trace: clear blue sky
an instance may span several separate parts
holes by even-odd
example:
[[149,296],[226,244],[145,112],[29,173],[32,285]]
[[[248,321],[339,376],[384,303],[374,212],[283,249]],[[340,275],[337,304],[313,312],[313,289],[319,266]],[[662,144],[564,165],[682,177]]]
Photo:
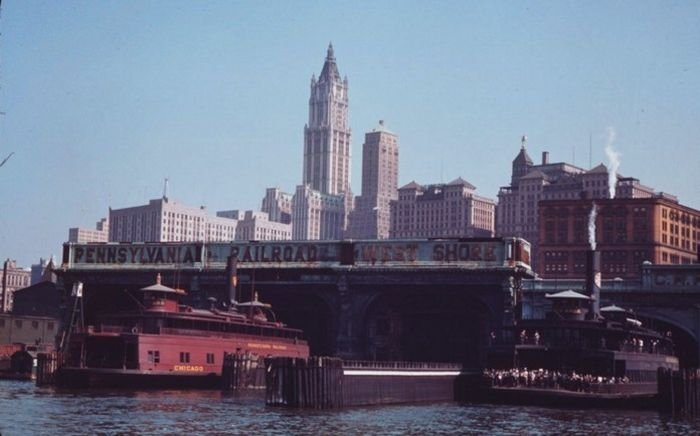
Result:
[[400,182],[437,183],[461,176],[476,186],[479,194],[496,199],[498,188],[509,183],[511,162],[520,148],[520,135],[529,135],[528,153],[537,161],[546,149],[552,161],[567,161],[588,168],[591,137],[593,165],[607,161],[604,152],[607,127],[615,128],[615,147],[621,154],[620,174],[639,178],[643,184],[677,195],[683,204],[700,209],[700,1],[496,1],[492,2],[372,1],[3,1],[0,22],[0,109],[6,113],[0,121],[0,158],[15,153],[0,170],[0,258],[15,258],[24,267],[52,254],[59,258],[70,227],[91,227],[113,207],[137,206],[162,195],[164,177],[170,180],[169,196],[192,206],[206,205],[209,211],[258,208],[266,187],[277,186],[291,193],[302,178],[303,128],[307,118],[310,77],[321,70],[328,43],[332,40],[341,75],[348,75],[353,149],[352,186],[359,195],[363,136],[381,120],[400,137]]

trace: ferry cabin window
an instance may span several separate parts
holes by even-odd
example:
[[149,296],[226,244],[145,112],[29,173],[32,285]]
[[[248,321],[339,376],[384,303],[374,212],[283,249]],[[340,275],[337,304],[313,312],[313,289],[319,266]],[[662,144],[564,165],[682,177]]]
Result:
[[148,362],[151,363],[160,363],[160,358],[159,351],[157,350],[148,350]]
[[206,363],[209,364],[215,364],[214,353],[207,353],[206,356]]
[[15,327],[18,328],[22,328],[23,322],[22,324],[22,320],[15,320]]
[[180,363],[190,363],[190,353],[188,352],[180,352]]
[[5,326],[5,319],[0,319],[0,328],[4,328]]
[[39,322],[37,321],[32,321],[32,326],[34,329],[38,329],[39,327]]
[[54,322],[48,322],[47,325],[47,330],[51,331],[54,330]]

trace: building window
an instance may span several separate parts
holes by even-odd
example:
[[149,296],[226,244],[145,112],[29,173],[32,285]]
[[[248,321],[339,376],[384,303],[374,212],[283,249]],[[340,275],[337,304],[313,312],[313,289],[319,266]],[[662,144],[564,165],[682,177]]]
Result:
[[190,353],[188,352],[180,352],[180,363],[189,363],[190,361]]
[[15,327],[18,328],[22,328],[23,322],[22,324],[22,320],[15,320]]
[[47,323],[47,330],[53,331],[54,329],[54,322],[51,321]]
[[159,351],[157,350],[148,350],[147,354],[147,358],[149,363],[158,363],[160,362],[160,358]]
[[206,356],[206,360],[207,364],[214,364],[215,362],[215,360],[214,353],[207,353]]
[[39,327],[39,322],[37,321],[32,321],[32,326],[34,329],[38,329]]
[[5,326],[5,319],[0,319],[0,328],[4,328]]

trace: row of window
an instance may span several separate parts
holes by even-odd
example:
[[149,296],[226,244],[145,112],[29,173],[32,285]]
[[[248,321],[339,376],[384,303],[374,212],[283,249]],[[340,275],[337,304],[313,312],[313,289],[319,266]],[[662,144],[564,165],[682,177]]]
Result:
[[[29,286],[30,280],[30,275],[28,272],[24,274],[16,274],[8,272],[7,283],[8,286]],[[0,282],[2,282],[3,278],[2,272],[0,268]]]
[[[20,329],[24,328],[24,320],[15,319],[14,322],[14,327]],[[47,322],[46,329],[52,331],[54,330],[55,326],[55,322],[49,321],[51,322]],[[31,327],[34,329],[39,329],[39,321],[31,320]],[[0,328],[5,328],[6,324],[6,319],[0,319]]]
[[[147,359],[149,363],[160,363],[160,354],[159,350],[147,350]],[[189,352],[179,352],[179,363],[190,363],[191,360]],[[206,353],[206,364],[215,364],[215,353]]]

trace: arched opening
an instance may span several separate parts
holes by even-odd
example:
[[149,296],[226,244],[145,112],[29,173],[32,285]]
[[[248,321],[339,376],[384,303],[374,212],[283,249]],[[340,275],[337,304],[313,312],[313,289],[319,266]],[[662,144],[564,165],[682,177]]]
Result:
[[678,357],[681,368],[697,368],[700,363],[700,356],[698,356],[698,342],[696,338],[684,329],[653,314],[647,313],[639,313],[638,311],[637,316],[644,326],[659,332],[668,336],[672,339],[674,346],[674,354]]
[[266,302],[271,304],[278,320],[291,327],[303,330],[304,336],[309,343],[311,355],[329,356],[335,354],[335,345],[336,339],[333,312],[329,304],[317,295],[307,293],[276,289],[261,291],[261,297]]
[[381,295],[370,303],[365,312],[365,320],[363,326],[365,343],[363,347],[366,359],[438,362],[458,362],[470,366],[479,366],[485,357],[486,340],[492,319],[491,311],[483,302],[461,291],[441,291],[433,293],[440,298],[426,298],[425,292],[407,291]]

